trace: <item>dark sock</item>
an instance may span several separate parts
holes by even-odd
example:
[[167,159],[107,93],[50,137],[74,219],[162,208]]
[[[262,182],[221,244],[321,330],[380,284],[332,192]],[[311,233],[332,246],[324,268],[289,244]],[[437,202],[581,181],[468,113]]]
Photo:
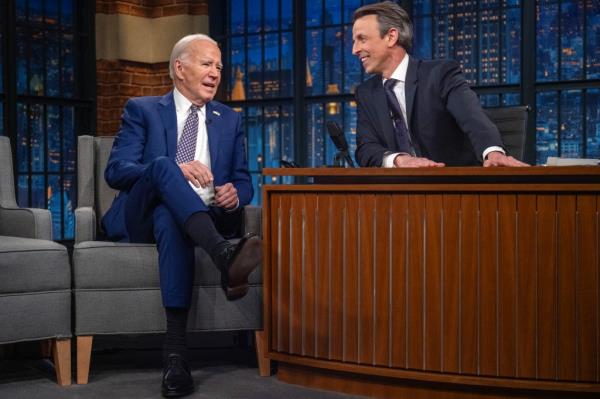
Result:
[[163,349],[163,360],[166,360],[167,356],[174,353],[186,358],[187,357],[186,340],[186,335],[187,319],[189,311],[188,309],[182,308],[166,307],[167,331],[165,337]]
[[196,212],[189,217],[184,226],[184,231],[196,246],[200,246],[214,259],[225,247],[229,245],[228,241],[218,232],[211,217],[205,212]]

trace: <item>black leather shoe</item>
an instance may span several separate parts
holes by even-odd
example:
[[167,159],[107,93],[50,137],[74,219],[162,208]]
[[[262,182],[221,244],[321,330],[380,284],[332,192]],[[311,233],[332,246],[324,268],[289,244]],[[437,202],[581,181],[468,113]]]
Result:
[[169,354],[166,361],[163,372],[162,387],[162,395],[169,398],[174,397],[179,397],[191,394],[194,390],[194,386],[190,371],[186,361],[180,354]]
[[237,244],[226,247],[217,257],[217,265],[221,271],[221,284],[228,300],[235,300],[241,298],[246,295],[249,289],[248,278],[251,273],[262,262],[262,241],[255,233],[247,233]]

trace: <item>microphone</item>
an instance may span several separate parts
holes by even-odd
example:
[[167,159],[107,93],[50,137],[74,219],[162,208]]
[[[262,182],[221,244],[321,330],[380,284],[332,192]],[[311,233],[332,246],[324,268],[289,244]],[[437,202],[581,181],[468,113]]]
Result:
[[329,135],[339,152],[339,154],[348,163],[350,167],[355,167],[351,157],[348,153],[348,143],[345,136],[343,132],[337,123],[333,121],[328,121],[326,124]]

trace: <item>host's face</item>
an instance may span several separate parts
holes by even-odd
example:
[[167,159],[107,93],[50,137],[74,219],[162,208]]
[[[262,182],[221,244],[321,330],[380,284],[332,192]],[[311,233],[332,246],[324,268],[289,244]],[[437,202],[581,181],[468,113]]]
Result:
[[357,19],[354,23],[352,32],[353,34],[353,54],[358,57],[367,73],[374,74],[381,74],[385,76],[385,72],[389,70],[393,63],[391,55],[397,45],[397,32],[392,29],[382,37],[380,35],[379,23],[376,15],[367,15]]
[[213,43],[207,40],[196,40],[189,45],[182,57],[175,60],[175,84],[178,90],[189,100],[198,106],[202,106],[213,99],[216,94],[221,77],[222,66],[220,49]]

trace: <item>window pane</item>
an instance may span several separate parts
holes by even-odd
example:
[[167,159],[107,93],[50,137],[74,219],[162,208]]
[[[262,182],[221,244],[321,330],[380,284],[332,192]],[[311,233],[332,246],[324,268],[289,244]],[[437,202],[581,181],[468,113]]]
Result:
[[53,237],[62,237],[62,216],[64,207],[63,202],[64,198],[61,185],[60,180],[58,175],[51,175],[48,177],[47,202],[47,207],[51,213],[52,223]]
[[536,57],[537,71],[536,75],[538,81],[551,81],[558,79],[558,54],[557,50],[558,46],[558,4],[545,4],[541,7],[538,3],[537,10],[537,23],[536,48],[537,46]]
[[581,1],[567,1],[563,0],[561,4],[561,48],[562,56],[561,65],[562,79],[583,79],[583,5]]
[[293,73],[294,58],[293,39],[293,34],[290,32],[285,32],[280,36],[282,37],[281,44],[281,91],[280,95],[284,97],[291,97],[293,94],[293,86],[294,82]]
[[43,96],[45,92],[45,70],[44,57],[45,47],[43,40],[43,36],[39,31],[31,35],[30,44],[31,52],[28,65],[29,67],[29,94],[32,95]]
[[279,0],[265,0],[265,15],[264,30],[266,31],[279,30]]
[[343,28],[345,33],[344,42],[344,67],[343,76],[344,84],[343,93],[354,93],[356,86],[361,82],[362,70],[361,64],[358,58],[352,54],[352,26],[347,26]]
[[252,35],[248,37],[247,47],[248,57],[248,71],[249,87],[248,98],[262,98],[263,94],[262,87],[263,89],[262,74],[262,43],[263,35]]
[[75,128],[74,107],[64,107],[62,110],[63,114],[62,119],[63,124],[62,127],[63,151],[62,149],[63,167],[65,172],[75,173],[76,169],[76,144],[77,138],[75,132]]
[[435,40],[434,58],[441,59],[454,58],[454,40],[452,30],[454,19],[452,15],[439,15],[435,17],[434,32]]
[[579,90],[570,90],[561,92],[561,109],[560,118],[561,122],[560,126],[561,142],[560,155],[564,157],[583,157],[583,138],[582,134],[583,130],[582,111],[582,92]]
[[262,115],[260,107],[248,107],[246,110],[246,128],[248,140],[248,164],[250,172],[260,172],[263,166],[262,137]]
[[306,2],[306,26],[317,26],[322,25],[322,13],[323,7],[322,0],[312,0]]
[[558,97],[556,92],[539,92],[536,96],[537,109],[536,138],[537,147],[536,164],[545,164],[548,156],[558,156],[558,124],[557,113]]
[[325,25],[341,24],[341,0],[327,0],[325,11]]
[[248,0],[247,11],[248,18],[247,23],[247,29],[248,33],[255,33],[260,31],[262,27],[261,19],[262,7],[262,1],[254,1]]
[[56,96],[60,95],[60,73],[59,69],[60,61],[60,37],[57,31],[52,31],[47,33],[47,45],[45,46],[46,52],[46,69],[45,73],[46,79],[46,95],[51,96]]
[[63,181],[64,213],[63,211],[64,219],[64,232],[63,239],[70,240],[74,238],[74,227],[75,223],[74,210],[77,204],[75,203],[76,199],[76,184],[75,175],[68,174],[63,176]]
[[49,105],[47,108],[47,126],[48,148],[48,161],[47,170],[50,172],[60,172],[61,166],[61,152],[60,119],[59,107],[55,105]]
[[281,146],[281,138],[280,136],[281,132],[279,124],[279,107],[275,106],[273,107],[264,107],[264,114],[265,144],[264,160],[263,167],[279,167],[281,158],[280,150]]
[[[342,103],[338,102],[330,102],[325,105],[326,109],[326,113],[325,120],[335,122],[344,132],[344,124],[342,118]],[[334,158],[338,151],[327,131],[326,127],[324,125],[323,129],[325,148],[325,155],[324,164],[331,166],[335,165]]]
[[279,34],[265,34],[264,55],[264,61],[263,65],[264,69],[264,98],[277,97],[279,94],[279,84],[280,80],[279,71],[279,59],[280,61],[279,52]]
[[231,100],[246,100],[247,77],[245,63],[245,59],[246,55],[244,37],[234,37],[229,41],[230,55],[231,59],[230,64],[230,89],[229,91]]
[[41,175],[32,175],[31,180],[31,186],[30,190],[31,200],[26,206],[36,208],[47,208],[48,201],[47,200],[47,195],[48,191],[45,182],[45,176]]
[[514,8],[512,9],[507,9],[503,18],[503,33],[502,56],[502,83],[520,83],[521,55],[521,12],[520,8]]
[[352,23],[353,19],[353,14],[356,9],[360,7],[360,0],[344,0],[344,23]]
[[32,172],[45,172],[45,151],[44,108],[41,104],[34,104],[29,107],[29,115],[30,123],[29,127],[30,139],[31,161],[31,168]]
[[600,89],[589,89],[586,94],[586,118],[587,132],[586,152],[585,157],[590,158],[600,158]]
[[337,27],[335,28],[327,28],[325,31],[325,36],[326,40],[324,46],[323,51],[325,74],[326,94],[339,94],[342,86],[342,62],[341,58],[343,41],[342,43],[343,36],[341,27]]
[[46,23],[54,25],[58,23],[59,15],[59,6],[60,2],[58,1],[45,1],[45,11]]
[[74,62],[73,53],[74,43],[72,34],[63,34],[62,51],[62,92],[64,97],[73,97],[75,93],[74,92]]
[[293,1],[282,0],[281,1],[281,29],[291,29],[293,25],[292,10]]
[[251,177],[254,190],[254,195],[251,202],[252,205],[260,205],[262,201],[262,175],[259,173],[251,173]]
[[29,152],[28,117],[29,115],[28,108],[25,104],[19,103],[17,105],[17,134],[16,153],[17,171],[21,173],[26,173],[29,169]]
[[476,29],[477,25],[477,16],[476,12],[467,12],[463,12],[463,16],[455,19],[455,54],[454,58],[462,65],[463,72],[466,79],[470,84],[475,84],[477,81],[478,63],[478,58],[475,51],[476,47],[476,41],[477,33]]
[[423,15],[432,13],[431,12],[431,0],[416,0],[414,1],[413,2],[413,13],[418,16],[419,15]]
[[479,84],[484,85],[499,84],[499,57],[500,37],[498,12],[495,8],[491,10],[483,10],[480,14],[479,47],[480,49],[480,59]]
[[356,148],[356,127],[357,117],[356,106],[356,102],[352,101],[344,103],[344,132],[346,136],[348,142],[349,148],[349,153],[353,160],[355,160],[354,155]]
[[63,26],[68,27],[72,27],[73,25],[74,5],[74,0],[61,0],[61,22]]
[[293,114],[293,106],[289,105],[287,106],[282,106],[281,121],[281,126],[282,148],[281,150],[282,158],[286,160],[295,160],[294,141],[294,134],[293,125],[294,121]]
[[16,44],[17,54],[17,94],[26,94],[28,89],[27,60],[27,51],[29,42],[25,34],[25,30],[21,28],[17,28],[16,36],[17,40],[17,46]]
[[319,103],[315,104],[311,104],[307,106],[307,126],[308,138],[307,142],[308,162],[308,167],[317,167],[325,164],[324,158],[325,154],[324,153],[325,149],[323,140],[324,136],[323,125],[324,127],[323,112],[323,104]]
[[235,34],[244,33],[245,21],[244,0],[230,0],[230,33]]
[[19,207],[29,207],[29,177],[26,175],[19,174],[17,178],[18,183],[17,188],[16,197],[17,195],[17,200]]
[[42,0],[28,0],[28,8],[29,18],[30,22],[34,22],[38,23],[43,21],[43,17]]
[[600,79],[600,2],[596,1],[589,1],[586,6],[587,20],[587,60],[586,64],[587,70],[587,79]]
[[481,95],[480,98],[480,102],[483,107],[496,107],[500,105],[500,101],[499,97],[501,97],[497,94],[487,94],[485,95]]
[[322,56],[323,48],[323,39],[322,37],[323,31],[315,29],[316,30],[308,30],[306,35],[307,67],[306,86],[308,95],[315,95],[324,94],[323,83],[324,85]]
[[520,103],[520,94],[518,93],[506,93],[502,95],[502,105],[505,106],[519,105]]

